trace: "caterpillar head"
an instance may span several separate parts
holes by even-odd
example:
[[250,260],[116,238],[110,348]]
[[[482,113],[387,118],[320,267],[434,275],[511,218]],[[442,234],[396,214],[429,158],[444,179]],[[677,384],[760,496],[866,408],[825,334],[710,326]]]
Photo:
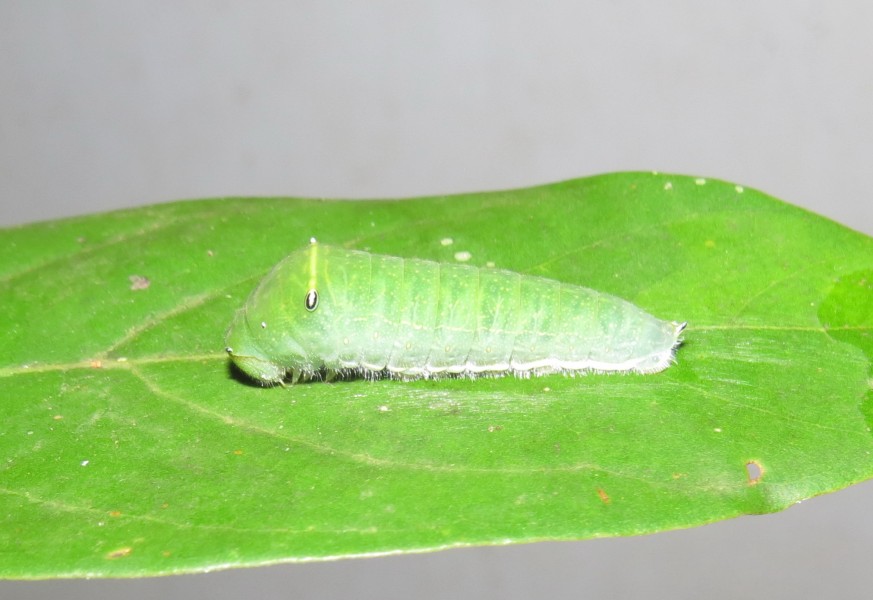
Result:
[[326,296],[330,296],[327,282],[319,276],[327,257],[319,257],[318,246],[313,243],[308,247],[291,254],[278,264],[257,287],[244,305],[237,313],[227,333],[226,350],[237,367],[257,382],[267,385],[282,382],[290,373],[295,381],[301,376],[312,376],[324,367],[336,338],[335,325],[338,321],[332,313],[331,302],[322,302],[318,284],[323,286]]
[[281,382],[285,378],[286,370],[269,357],[261,347],[256,337],[249,332],[244,308],[239,310],[226,336],[226,351],[235,365],[248,376],[260,383],[267,385]]

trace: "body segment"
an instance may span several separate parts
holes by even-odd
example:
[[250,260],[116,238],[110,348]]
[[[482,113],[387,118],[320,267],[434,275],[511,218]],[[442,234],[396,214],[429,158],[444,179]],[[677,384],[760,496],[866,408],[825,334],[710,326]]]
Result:
[[326,373],[328,379],[339,373],[356,373],[371,377],[385,374],[402,378],[424,378],[451,375],[469,376],[513,374],[523,376],[560,372],[609,371],[650,373],[669,367],[684,324],[661,321],[624,300],[591,289],[509,271],[378,255],[312,243],[282,260],[258,286],[233,321],[227,337],[227,351],[240,369],[264,385]]

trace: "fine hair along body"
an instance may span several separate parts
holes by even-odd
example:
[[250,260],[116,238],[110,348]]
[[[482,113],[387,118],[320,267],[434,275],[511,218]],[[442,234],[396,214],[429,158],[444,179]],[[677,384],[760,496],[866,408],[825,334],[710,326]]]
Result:
[[264,385],[317,378],[332,379],[338,375],[411,379],[456,376],[468,377],[513,375],[524,377],[554,373],[615,372],[656,373],[671,365],[685,323],[662,321],[624,300],[592,289],[505,270],[372,254],[313,242],[282,260],[258,285],[234,319],[227,333],[227,352],[236,365],[251,378]]

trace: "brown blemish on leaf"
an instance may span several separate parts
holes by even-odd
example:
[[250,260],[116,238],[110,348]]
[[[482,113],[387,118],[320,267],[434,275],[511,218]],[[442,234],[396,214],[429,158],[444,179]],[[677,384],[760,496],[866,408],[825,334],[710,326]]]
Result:
[[129,279],[131,283],[130,289],[135,291],[140,290],[147,289],[150,285],[150,280],[146,277],[138,275],[130,275]]
[[107,553],[106,558],[112,560],[122,558],[129,556],[132,552],[132,547],[123,547]]
[[611,501],[611,499],[607,493],[602,488],[598,488],[597,491],[598,496],[603,503],[608,505]]
[[102,361],[97,359],[95,359],[90,362],[91,369],[92,368],[98,369],[102,368]]

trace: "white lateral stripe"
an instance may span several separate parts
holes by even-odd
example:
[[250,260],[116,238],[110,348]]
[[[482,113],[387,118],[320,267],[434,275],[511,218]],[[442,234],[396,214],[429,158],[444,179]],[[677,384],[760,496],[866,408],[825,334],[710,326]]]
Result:
[[390,374],[405,377],[430,377],[444,374],[457,375],[477,375],[511,373],[517,376],[542,375],[553,373],[586,372],[625,372],[654,373],[665,369],[671,364],[674,354],[674,348],[666,351],[617,363],[612,363],[592,360],[570,361],[551,358],[528,362],[515,362],[480,365],[473,363],[466,363],[462,365],[409,367],[382,367],[374,365],[361,365],[363,369],[375,371],[387,370]]

